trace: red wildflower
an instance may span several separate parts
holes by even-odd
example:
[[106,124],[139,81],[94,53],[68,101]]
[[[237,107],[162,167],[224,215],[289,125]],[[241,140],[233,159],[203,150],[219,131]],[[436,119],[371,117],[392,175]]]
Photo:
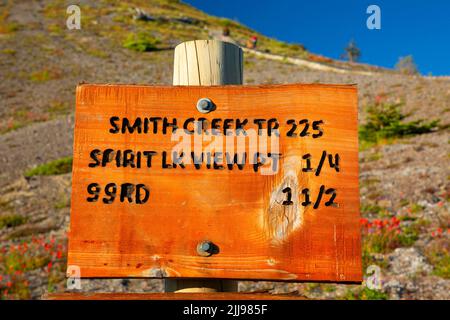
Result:
[[375,102],[376,104],[380,104],[382,102],[383,98],[381,95],[377,95],[375,98]]
[[57,251],[56,257],[58,258],[56,259],[61,259],[62,257],[62,252],[61,251]]
[[12,282],[10,281],[9,280],[6,284],[6,285],[8,288],[12,287]]
[[47,266],[47,272],[51,272],[50,271],[52,267],[52,262],[49,262]]

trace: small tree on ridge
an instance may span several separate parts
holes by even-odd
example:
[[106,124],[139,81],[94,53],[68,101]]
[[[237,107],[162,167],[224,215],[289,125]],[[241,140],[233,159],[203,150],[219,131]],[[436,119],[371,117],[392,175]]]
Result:
[[417,66],[414,61],[412,55],[409,55],[405,57],[400,57],[395,67],[396,70],[404,74],[410,75],[414,75],[419,73]]
[[361,55],[361,51],[360,50],[356,45],[355,41],[352,39],[344,50],[345,52],[342,56],[348,60],[348,61],[353,62],[357,61]]

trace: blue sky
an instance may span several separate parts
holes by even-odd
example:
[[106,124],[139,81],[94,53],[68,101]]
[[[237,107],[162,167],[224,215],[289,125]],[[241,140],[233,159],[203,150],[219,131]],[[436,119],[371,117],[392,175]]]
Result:
[[[392,68],[401,56],[412,55],[421,73],[437,75],[450,75],[450,0],[376,0],[372,1],[360,0],[317,0],[313,1],[293,0],[184,0],[184,1],[210,14],[236,20],[259,32],[286,42],[302,43],[312,52],[338,59],[345,46],[351,39],[355,40],[362,53],[361,62]],[[369,16],[365,11],[370,4],[377,4],[381,9],[381,30],[369,30],[366,26],[366,21]]]

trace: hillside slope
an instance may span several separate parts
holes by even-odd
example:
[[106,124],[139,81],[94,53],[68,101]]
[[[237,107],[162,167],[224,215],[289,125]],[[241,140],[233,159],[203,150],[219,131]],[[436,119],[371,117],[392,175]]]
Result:
[[[39,297],[48,290],[64,290],[65,253],[69,216],[71,176],[60,161],[56,174],[50,174],[55,165],[49,162],[72,155],[74,92],[78,82],[172,84],[173,47],[184,40],[218,38],[224,25],[229,27],[231,39],[243,44],[248,37],[257,33],[233,21],[210,16],[185,4],[170,0],[134,1],[81,1],[82,30],[67,30],[65,26],[68,1],[24,1],[1,1],[0,12],[0,158],[0,238],[0,294],[5,298]],[[448,160],[449,154],[448,126],[450,118],[450,80],[403,75],[374,66],[343,63],[309,53],[302,46],[283,43],[259,34],[258,54],[245,53],[244,82],[250,84],[309,82],[358,84],[360,121],[363,126],[372,115],[367,106],[399,103],[404,122],[440,119],[440,124],[425,134],[412,134],[405,137],[393,137],[362,146],[360,157],[360,178],[362,215],[372,221],[400,220],[400,236],[388,234],[381,240],[365,233],[364,265],[376,264],[382,267],[384,285],[379,292],[366,291],[358,286],[241,282],[240,289],[245,291],[266,290],[273,292],[297,292],[312,297],[444,298],[450,300],[449,259],[449,190]],[[160,280],[83,280],[83,291],[157,291],[162,289]],[[143,40],[146,45],[156,45],[156,50],[141,52],[124,47],[128,41]],[[295,64],[289,58],[302,60],[349,71],[338,72]],[[138,7],[148,16],[146,21],[134,19]],[[264,53],[288,58],[275,60],[268,58]],[[28,171],[37,167],[41,171]]]

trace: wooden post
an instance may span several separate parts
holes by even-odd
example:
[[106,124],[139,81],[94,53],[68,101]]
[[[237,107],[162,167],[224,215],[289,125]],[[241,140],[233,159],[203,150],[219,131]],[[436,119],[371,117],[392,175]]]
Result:
[[221,85],[241,85],[243,82],[243,52],[241,48],[233,44],[216,40],[197,40],[180,43],[175,49],[173,85],[198,85],[202,86]]
[[[202,86],[221,85],[241,85],[243,82],[243,52],[241,48],[233,44],[216,40],[197,40],[180,43],[175,49],[174,58],[174,64],[173,85],[198,85]],[[237,292],[238,288],[238,281],[229,280],[194,279],[186,280],[167,280],[165,282],[165,292]]]

